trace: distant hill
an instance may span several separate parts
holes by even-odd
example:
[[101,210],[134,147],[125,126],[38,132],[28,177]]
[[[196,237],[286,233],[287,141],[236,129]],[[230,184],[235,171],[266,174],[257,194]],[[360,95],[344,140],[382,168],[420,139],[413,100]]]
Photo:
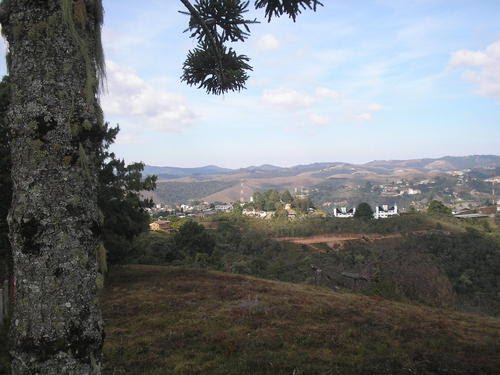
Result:
[[157,188],[155,191],[155,197],[160,198],[162,202],[173,203],[185,203],[191,200],[195,200],[206,197],[235,185],[235,182],[229,181],[220,181],[214,180],[200,181],[184,182],[173,180],[167,180],[157,184]]
[[420,170],[438,170],[443,171],[458,170],[499,166],[500,164],[500,156],[490,155],[472,155],[470,156],[446,156],[441,158],[431,159],[430,158],[406,160],[386,160],[373,161],[365,164],[362,166],[371,167],[380,167],[388,169],[403,168],[412,168]]
[[243,168],[235,169],[224,168],[212,165],[202,167],[188,168],[149,166],[147,165],[144,170],[144,174],[149,175],[154,174],[166,179],[203,176],[227,174],[233,174],[260,175],[264,176],[271,175],[276,176],[293,175],[308,172],[322,172],[330,170],[342,170],[348,173],[352,173],[356,171],[371,171],[377,173],[382,173],[402,168],[408,168],[423,171],[435,170],[444,171],[469,169],[490,167],[500,167],[500,156],[492,155],[472,155],[470,156],[448,156],[433,159],[429,158],[405,160],[377,160],[362,164],[335,162],[314,163],[289,167],[280,167],[267,164],[259,166],[251,166]]
[[343,186],[352,185],[352,189],[359,185],[363,185],[367,182],[374,183],[385,183],[389,181],[432,178],[437,175],[456,170],[462,171],[468,169],[473,170],[472,175],[485,178],[500,171],[500,156],[490,155],[473,155],[471,156],[447,156],[440,158],[427,158],[407,160],[377,160],[362,164],[357,164],[341,162],[325,162],[283,167],[269,165],[253,166],[236,169],[223,168],[211,165],[197,168],[187,168],[146,166],[144,171],[146,175],[156,174],[159,178],[158,189],[154,196],[155,200],[160,203],[180,203],[192,199],[212,201],[231,201],[238,200],[243,189],[244,198],[248,199],[254,191],[269,189],[283,190],[284,189],[295,190],[323,188],[338,185],[334,180],[347,182]]
[[228,173],[232,171],[231,169],[223,168],[217,166],[211,165],[202,167],[190,168],[168,167],[150,166],[146,165],[144,169],[144,175],[157,175],[161,179],[171,179],[187,177],[200,176],[204,176],[220,174]]
[[500,319],[389,301],[383,298],[336,292],[320,287],[264,280],[247,276],[193,269],[151,266],[120,266],[112,269],[107,281],[102,300],[106,334],[104,349],[106,372],[118,374],[237,374],[241,375],[290,374],[493,374],[500,368],[499,345]]

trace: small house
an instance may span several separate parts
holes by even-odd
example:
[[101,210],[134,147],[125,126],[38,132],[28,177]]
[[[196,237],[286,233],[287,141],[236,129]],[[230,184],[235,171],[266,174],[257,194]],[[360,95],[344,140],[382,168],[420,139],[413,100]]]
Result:
[[334,217],[343,218],[350,218],[354,217],[355,211],[356,213],[356,208],[341,207],[339,208],[335,207],[334,210]]
[[398,208],[396,204],[394,206],[384,205],[377,205],[375,210],[374,217],[376,219],[383,218],[387,218],[389,217],[398,215]]

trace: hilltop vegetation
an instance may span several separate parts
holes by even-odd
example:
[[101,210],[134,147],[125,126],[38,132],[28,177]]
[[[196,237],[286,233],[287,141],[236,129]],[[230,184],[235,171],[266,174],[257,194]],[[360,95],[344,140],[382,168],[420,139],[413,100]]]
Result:
[[[336,289],[351,290],[401,301],[413,302],[496,315],[500,313],[500,302],[498,272],[500,268],[500,234],[493,223],[485,221],[476,224],[460,221],[451,217],[419,214],[413,214],[382,220],[367,220],[320,218],[310,218],[292,221],[275,219],[270,221],[250,219],[234,213],[214,217],[202,223],[208,230],[196,223],[190,224],[190,231],[180,230],[177,234],[152,233],[141,236],[136,240],[132,251],[126,258],[128,262],[147,264],[163,264],[212,269],[284,281],[302,283],[314,283]],[[326,235],[325,239],[311,243],[292,240],[313,235]],[[351,233],[357,236],[351,240],[328,241],[328,236],[341,237]],[[321,274],[318,278],[318,268]]]
[[102,299],[107,336],[104,349],[106,371],[116,374],[236,374],[240,375],[325,374],[493,374],[500,368],[500,320],[387,301],[380,298],[333,292],[324,288],[262,280],[250,277],[182,268],[139,266],[116,267],[111,273]]
[[189,182],[181,181],[158,181],[155,192],[155,196],[159,198],[159,201],[170,204],[180,203],[198,199],[212,194],[232,186],[237,182],[233,181],[216,181],[204,180],[202,181],[193,181]]

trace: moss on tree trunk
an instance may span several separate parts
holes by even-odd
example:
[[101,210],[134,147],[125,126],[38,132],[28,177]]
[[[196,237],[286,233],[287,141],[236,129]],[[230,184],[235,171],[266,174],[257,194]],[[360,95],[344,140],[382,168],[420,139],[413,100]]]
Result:
[[97,302],[96,275],[96,253],[102,219],[97,206],[96,154],[99,149],[104,129],[102,115],[96,95],[98,75],[101,70],[100,29],[102,18],[102,6],[100,0],[4,0],[2,4],[2,27],[9,43],[8,65],[11,82],[11,103],[8,114],[11,142],[13,202],[9,215],[9,222],[16,283],[15,304],[10,334],[13,374],[100,374],[103,325]]

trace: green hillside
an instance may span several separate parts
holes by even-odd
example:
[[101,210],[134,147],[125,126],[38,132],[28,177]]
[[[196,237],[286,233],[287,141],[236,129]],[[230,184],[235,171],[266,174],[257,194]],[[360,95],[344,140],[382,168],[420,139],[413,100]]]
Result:
[[500,367],[500,319],[393,302],[381,298],[334,292],[324,288],[264,280],[246,276],[181,268],[153,266],[122,266],[112,270],[102,298],[107,335],[104,349],[107,372],[115,374],[334,374],[495,374]]
[[202,199],[202,198],[230,187],[237,183],[234,181],[205,181],[193,181],[189,182],[171,181],[158,181],[155,193],[160,202],[171,204],[186,203],[190,200],[197,199]]
[[[213,216],[202,221],[203,227],[197,224],[182,226],[178,234],[148,233],[137,238],[130,253],[124,254],[124,263],[204,268],[288,282],[315,283],[335,290],[342,289],[391,299],[401,302],[425,303],[434,307],[451,307],[462,311],[500,316],[500,300],[498,271],[500,267],[500,230],[492,221],[464,221],[451,217],[417,214],[405,215],[383,220],[364,220],[311,217],[295,220],[258,220],[232,213]],[[358,281],[344,275],[359,275]],[[321,276],[316,272],[321,268]]]

